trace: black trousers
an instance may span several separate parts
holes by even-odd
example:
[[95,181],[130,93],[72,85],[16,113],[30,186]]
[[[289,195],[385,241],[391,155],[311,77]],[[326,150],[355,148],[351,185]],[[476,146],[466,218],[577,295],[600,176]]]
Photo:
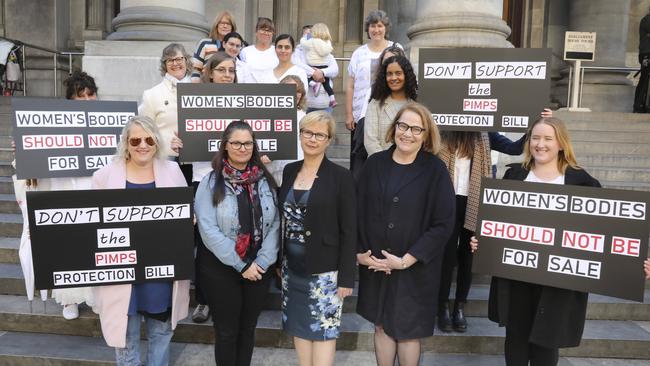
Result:
[[559,352],[558,348],[548,348],[529,342],[530,335],[541,294],[541,286],[534,284],[512,280],[509,306],[508,323],[506,327],[505,352],[506,366],[528,366],[530,361],[530,366],[553,366],[557,365],[559,358]]
[[[322,86],[329,96],[335,95],[334,94],[331,84],[330,86],[330,78],[328,77],[324,77],[324,81],[320,83],[322,84]],[[324,69],[328,67],[328,65],[314,65],[316,66],[311,66],[319,69]],[[309,82],[313,81],[313,77],[309,77],[308,80]],[[309,86],[307,85],[304,87],[306,88]]]
[[256,281],[250,281],[243,278],[234,268],[223,264],[204,246],[200,246],[198,254],[198,274],[206,300],[211,309],[215,336],[215,360],[217,366],[250,366],[255,340],[255,330],[258,318],[264,306],[272,271],[265,273],[262,280]]
[[[444,253],[440,280],[439,297],[439,305],[443,304],[449,300],[453,271],[454,267],[458,266],[455,299],[458,302],[466,302],[471,285],[472,277],[472,266],[473,258],[469,243],[473,232],[463,227],[465,219],[467,196],[456,195],[456,218],[452,235],[446,245]],[[437,308],[441,310],[441,305]]]

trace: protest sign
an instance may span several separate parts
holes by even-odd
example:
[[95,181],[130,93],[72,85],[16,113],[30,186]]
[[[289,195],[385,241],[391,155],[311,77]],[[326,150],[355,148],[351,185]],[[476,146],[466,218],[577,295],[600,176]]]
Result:
[[35,178],[80,177],[91,176],[93,172],[107,164],[115,152],[123,126],[138,112],[136,102],[108,101],[84,101],[44,98],[13,97],[12,104],[14,123],[13,136],[16,146],[16,174],[19,179]]
[[176,188],[92,190],[35,192],[27,192],[28,210],[36,289],[44,289],[146,282],[151,281],[192,279],[194,271],[193,208],[193,195],[191,187]]
[[260,154],[268,156],[271,160],[286,159],[297,159],[298,134],[296,105],[295,104],[296,90],[293,84],[194,84],[178,84],[178,132],[184,146],[180,153],[180,161],[211,161],[218,149],[222,135],[229,123],[236,120],[241,120],[249,123],[255,134]]
[[559,185],[483,178],[476,234],[479,238],[479,250],[474,254],[473,271],[499,277],[586,292],[590,292],[643,302],[644,287],[643,262],[647,255],[649,231],[648,211],[650,196],[647,192],[627,191],[568,185]]
[[509,49],[459,48],[457,49],[420,49],[419,58],[419,80],[418,101],[430,108],[434,121],[441,130],[524,132],[529,124],[536,120],[549,100],[550,90],[550,71],[551,49]]

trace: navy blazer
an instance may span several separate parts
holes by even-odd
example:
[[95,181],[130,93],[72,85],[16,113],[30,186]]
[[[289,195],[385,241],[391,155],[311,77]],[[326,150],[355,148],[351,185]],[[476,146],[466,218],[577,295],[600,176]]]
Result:
[[[338,283],[339,287],[353,288],[356,268],[356,237],[357,233],[356,194],[354,183],[351,172],[324,157],[318,170],[308,198],[305,222],[305,233],[307,253],[306,269],[313,274],[338,270]],[[289,164],[284,168],[282,184],[278,198],[281,212],[289,190],[293,185],[297,175],[303,164],[303,159]]]

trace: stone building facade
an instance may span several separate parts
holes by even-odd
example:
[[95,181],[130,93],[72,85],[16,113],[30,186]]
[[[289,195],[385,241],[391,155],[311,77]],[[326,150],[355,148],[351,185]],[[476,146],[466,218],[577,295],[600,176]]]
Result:
[[[549,100],[559,106],[566,105],[568,66],[562,59],[564,32],[570,30],[598,32],[596,61],[584,66],[623,67],[637,67],[638,22],[650,9],[650,0],[318,0],[183,0],[0,0],[0,36],[58,51],[81,51],[85,56],[73,58],[73,64],[96,76],[102,97],[106,99],[138,99],[142,90],[155,84],[160,78],[157,67],[160,50],[171,41],[180,41],[192,52],[196,41],[206,35],[214,17],[219,11],[227,9],[234,14],[238,29],[247,40],[253,39],[255,21],[260,15],[273,18],[279,33],[299,34],[302,25],[324,22],[329,25],[334,41],[334,55],[347,58],[366,39],[363,29],[363,18],[370,10],[379,8],[387,11],[393,23],[390,38],[404,45],[413,62],[417,63],[417,50],[422,47],[545,47],[553,49],[553,90]],[[630,111],[633,86],[630,71],[588,70],[585,77],[582,104],[596,111]],[[28,88],[30,95],[53,95],[53,55],[45,51],[28,50]],[[57,81],[69,71],[67,57],[57,57]],[[342,69],[347,65],[341,60]]]

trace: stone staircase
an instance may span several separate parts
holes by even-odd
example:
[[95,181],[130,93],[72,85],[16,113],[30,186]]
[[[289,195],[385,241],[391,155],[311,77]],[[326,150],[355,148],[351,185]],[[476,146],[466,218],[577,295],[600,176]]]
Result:
[[[35,299],[32,313],[27,300],[17,254],[22,220],[14,200],[10,167],[9,110],[5,101],[0,100],[0,365],[114,365],[114,351],[107,347],[101,337],[99,318],[86,307],[81,307],[79,320],[67,321],[62,318],[60,307],[51,300],[44,304]],[[588,115],[557,114],[561,118],[569,120],[579,157],[587,169],[609,186],[650,190],[648,150],[644,143],[650,135],[650,121],[646,126],[640,117],[616,114],[599,118],[602,122],[590,121]],[[560,365],[650,365],[650,305],[596,295],[591,295],[584,337],[580,347],[562,350]],[[487,319],[487,303],[490,277],[475,274],[475,284],[470,293],[466,313],[469,318],[469,330],[465,333],[436,334],[424,340],[422,365],[504,365],[502,353],[505,332]],[[259,320],[256,336],[256,347],[253,365],[298,365],[291,341],[281,330],[280,297],[276,289],[270,289],[266,299],[265,309]],[[345,301],[341,338],[338,342],[336,365],[374,365],[373,326],[354,313],[356,293]],[[174,365],[197,365],[214,364],[212,345],[214,334],[210,323],[196,324],[187,319],[179,323],[172,344],[172,360]],[[343,165],[347,164],[349,134],[343,125],[344,107],[339,105],[334,112],[338,122],[336,137],[328,153],[330,158]],[[645,301],[650,300],[650,290],[646,290]],[[591,131],[577,131],[584,128]]]

